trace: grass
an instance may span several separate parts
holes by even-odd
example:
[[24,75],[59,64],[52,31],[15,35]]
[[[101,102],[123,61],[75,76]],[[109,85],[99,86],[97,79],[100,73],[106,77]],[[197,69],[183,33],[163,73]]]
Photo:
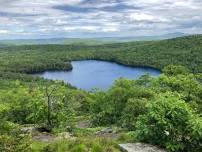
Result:
[[83,138],[67,139],[57,140],[57,141],[49,143],[45,142],[33,141],[31,147],[31,151],[34,152],[120,152],[120,150],[118,145],[119,144],[114,141],[108,140],[110,139],[95,137],[84,137],[86,138],[81,137]]
[[[47,142],[33,141],[31,146],[32,148],[32,152],[120,152],[120,150],[118,144],[123,143],[131,142],[135,142],[135,133],[133,132],[118,132],[117,137],[118,138],[112,139],[109,137],[101,136],[97,136],[95,135],[97,131],[99,131],[103,129],[103,127],[98,127],[96,128],[73,128],[72,132],[71,132],[73,136],[67,139],[62,139],[58,138],[58,139],[52,142]],[[117,130],[114,127],[113,130]]]
[[67,152],[65,151],[72,152],[120,152],[118,145],[118,144],[112,141],[110,141],[104,138],[75,138],[77,139],[69,140],[60,140],[53,143],[51,143],[48,145],[43,149],[44,151],[53,152]]
[[31,151],[34,152],[42,152],[44,148],[48,145],[48,143],[37,141],[33,141],[31,145]]

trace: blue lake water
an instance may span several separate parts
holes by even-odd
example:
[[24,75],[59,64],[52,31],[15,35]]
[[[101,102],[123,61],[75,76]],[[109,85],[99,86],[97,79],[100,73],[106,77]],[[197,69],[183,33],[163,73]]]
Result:
[[83,61],[72,61],[71,63],[73,67],[73,71],[48,71],[38,74],[36,74],[44,78],[54,80],[62,80],[69,83],[74,86],[78,88],[90,91],[91,90],[95,88],[98,88],[104,90],[108,89],[113,83],[115,80],[121,77],[131,79],[136,79],[143,75],[147,73],[153,76],[157,76],[161,73],[159,72],[161,71],[150,68],[138,67],[133,67],[125,66],[118,64],[110,62],[93,60],[87,60]]

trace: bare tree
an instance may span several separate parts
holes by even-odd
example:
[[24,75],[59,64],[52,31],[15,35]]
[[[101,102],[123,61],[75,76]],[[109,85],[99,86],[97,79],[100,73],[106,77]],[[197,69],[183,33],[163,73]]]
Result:
[[57,87],[55,85],[53,88],[49,88],[46,84],[45,93],[45,94],[47,98],[47,117],[48,127],[52,128],[51,111],[52,113],[52,96]]

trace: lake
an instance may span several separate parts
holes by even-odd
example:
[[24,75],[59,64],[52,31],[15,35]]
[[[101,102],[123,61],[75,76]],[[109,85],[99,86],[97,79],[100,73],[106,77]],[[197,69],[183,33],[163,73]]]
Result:
[[72,61],[71,63],[73,67],[74,68],[70,71],[48,71],[41,73],[37,74],[37,75],[47,79],[56,80],[62,80],[65,82],[67,82],[76,87],[82,89],[89,91],[95,88],[100,88],[98,89],[106,90],[112,85],[115,80],[121,77],[131,79],[136,79],[143,75],[147,73],[153,76],[158,76],[160,73],[160,71],[152,68],[138,67],[132,67],[126,66],[111,62],[104,61],[90,60],[86,60],[84,61]]

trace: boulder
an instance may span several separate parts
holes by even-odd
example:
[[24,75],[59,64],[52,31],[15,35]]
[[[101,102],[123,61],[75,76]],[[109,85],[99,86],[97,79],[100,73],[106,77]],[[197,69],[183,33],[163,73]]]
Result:
[[149,144],[139,143],[127,143],[125,144],[119,144],[120,147],[123,152],[166,152],[166,151],[155,146]]

